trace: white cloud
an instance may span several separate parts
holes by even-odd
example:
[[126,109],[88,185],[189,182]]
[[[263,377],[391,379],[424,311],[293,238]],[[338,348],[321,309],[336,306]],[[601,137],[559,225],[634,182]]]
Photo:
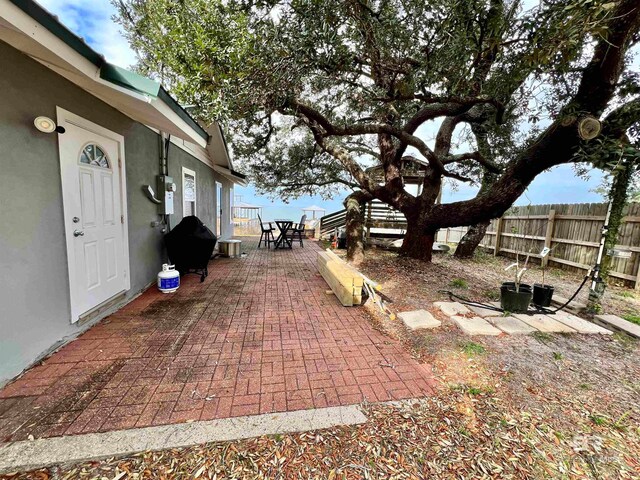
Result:
[[124,68],[129,68],[136,63],[136,57],[120,30],[120,26],[110,18],[116,13],[115,9],[108,0],[38,0],[41,5],[51,13],[58,16],[59,20],[74,33],[84,38],[91,47],[106,58],[109,62]]

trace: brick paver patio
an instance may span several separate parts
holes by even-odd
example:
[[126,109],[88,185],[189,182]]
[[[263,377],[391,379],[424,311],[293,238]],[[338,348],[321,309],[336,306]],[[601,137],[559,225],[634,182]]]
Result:
[[0,442],[24,439],[104,431],[199,420],[351,404],[422,396],[432,392],[433,380],[430,366],[418,364],[397,342],[373,329],[360,307],[343,308],[334,296],[325,294],[328,287],[314,266],[318,248],[312,241],[291,251],[257,250],[255,239],[245,239],[246,258],[213,260],[204,284],[194,275],[183,277],[182,287],[174,294],[164,295],[153,287],[128,305],[95,326],[0,391]]

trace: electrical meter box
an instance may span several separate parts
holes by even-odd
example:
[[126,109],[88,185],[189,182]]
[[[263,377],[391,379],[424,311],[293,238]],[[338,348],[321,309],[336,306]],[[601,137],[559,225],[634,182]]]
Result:
[[158,178],[158,197],[161,202],[158,206],[158,213],[165,215],[169,215],[174,214],[174,195],[177,189],[176,185],[173,181],[173,178],[165,175],[160,175]]

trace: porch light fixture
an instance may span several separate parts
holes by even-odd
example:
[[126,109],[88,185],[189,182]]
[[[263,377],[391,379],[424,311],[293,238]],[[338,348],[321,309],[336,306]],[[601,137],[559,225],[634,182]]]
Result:
[[43,116],[38,116],[40,117],[35,118],[34,123],[35,127],[40,131],[44,133],[54,133],[52,132],[64,133],[65,131],[64,127],[56,126],[55,122],[51,119],[47,117]]

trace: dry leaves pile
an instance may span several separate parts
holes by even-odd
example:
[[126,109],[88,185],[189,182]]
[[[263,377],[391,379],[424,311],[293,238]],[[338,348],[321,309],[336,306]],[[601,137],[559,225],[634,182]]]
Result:
[[[357,427],[344,427],[310,433],[270,437],[161,452],[150,452],[124,459],[90,463],[84,465],[18,475],[8,478],[105,478],[110,479],[143,478],[288,479],[412,479],[465,478],[638,478],[640,467],[636,456],[639,447],[637,431],[633,445],[628,444],[623,448],[616,442],[596,434],[578,436],[566,441],[539,415],[526,412],[508,413],[497,396],[488,394],[471,395],[466,391],[452,389],[434,398],[396,405],[363,405],[370,420],[364,425]],[[619,441],[624,436],[618,432]]]

